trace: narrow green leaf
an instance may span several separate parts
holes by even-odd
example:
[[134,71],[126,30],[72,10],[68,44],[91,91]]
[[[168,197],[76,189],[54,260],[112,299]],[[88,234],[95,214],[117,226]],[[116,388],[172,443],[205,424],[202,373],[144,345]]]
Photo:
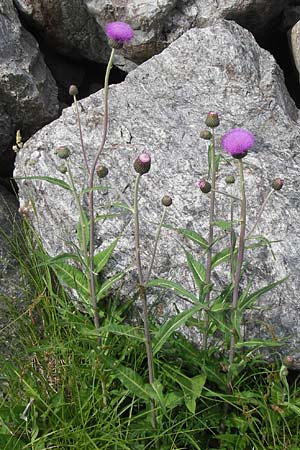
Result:
[[150,395],[149,385],[147,385],[139,374],[130,368],[120,365],[117,369],[116,374],[119,379],[130,392],[140,398],[145,400],[149,400],[151,398]]
[[184,325],[189,318],[198,311],[205,305],[198,305],[187,310],[182,312],[183,313],[178,314],[163,324],[158,330],[158,331],[153,338],[153,354],[155,355],[162,347],[168,339],[180,326]]
[[[80,244],[81,249],[84,245],[84,240],[85,242],[86,249],[88,248],[89,244],[89,238],[90,236],[89,231],[90,233],[89,226],[89,219],[85,211],[83,209],[81,213],[81,218],[82,219],[78,221],[77,230],[77,237]],[[82,220],[83,223],[81,223],[81,220]]]
[[101,286],[97,293],[97,300],[101,300],[102,298],[106,297],[110,288],[125,275],[126,271],[124,271],[119,273],[118,273],[113,276],[104,282]]
[[181,228],[176,228],[170,225],[163,224],[164,229],[165,228],[170,229],[191,240],[196,243],[202,248],[206,250],[208,247],[208,242],[200,235],[196,232],[192,230]]
[[282,346],[283,344],[282,340],[267,340],[253,339],[253,340],[241,342],[237,342],[236,344],[236,348],[249,347],[259,347],[263,346],[270,347]]
[[252,306],[253,303],[260,297],[274,288],[286,281],[289,277],[290,276],[287,276],[275,282],[269,284],[259,289],[246,297],[244,301],[240,303],[240,310],[244,311],[245,310]]
[[67,190],[71,190],[71,188],[69,184],[64,181],[63,180],[47,176],[31,176],[27,177],[17,177],[14,179],[35,180],[40,180],[50,182],[48,183],[56,185]]
[[58,278],[62,283],[68,287],[76,290],[76,291],[87,306],[88,305],[91,311],[91,308],[89,302],[90,295],[89,286],[87,278],[84,273],[75,267],[71,265],[62,262],[56,263],[52,265],[52,266]]
[[115,248],[118,241],[118,239],[115,239],[108,247],[101,251],[97,253],[94,258],[95,271],[96,273],[100,273],[104,268],[109,260],[109,259]]
[[204,267],[200,262],[196,261],[193,257],[189,252],[185,250],[185,252],[189,267],[193,275],[193,277],[198,288],[201,294],[203,287],[206,283],[206,271]]
[[[224,262],[226,262],[230,260],[231,254],[231,248],[226,248],[224,249],[215,255],[213,256],[212,261],[212,266],[211,264],[212,269],[213,269]],[[233,252],[236,253],[236,250]]]
[[[225,231],[230,231],[230,230],[232,226],[232,222],[230,221],[221,220],[217,220],[212,223],[220,228]],[[235,221],[233,222],[237,222],[239,221]]]
[[146,287],[160,287],[169,289],[176,293],[177,295],[190,301],[190,302],[194,304],[198,304],[198,299],[195,295],[191,293],[182,286],[181,285],[176,283],[169,280],[159,279],[154,279],[156,280],[151,280],[147,283]]

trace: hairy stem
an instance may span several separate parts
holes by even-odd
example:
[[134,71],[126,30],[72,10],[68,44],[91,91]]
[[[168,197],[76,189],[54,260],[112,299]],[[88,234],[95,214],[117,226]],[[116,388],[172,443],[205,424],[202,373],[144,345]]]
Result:
[[[135,251],[137,271],[138,273],[139,287],[138,291],[142,303],[143,315],[144,333],[146,350],[147,358],[148,372],[149,382],[152,387],[154,380],[154,369],[152,348],[150,331],[149,328],[148,312],[147,303],[146,290],[142,270],[140,250],[140,240],[139,221],[138,198],[138,192],[141,175],[139,173],[136,177],[134,192],[134,223],[135,245]],[[156,422],[155,403],[152,398],[150,401],[152,427],[156,429]]]
[[83,155],[86,169],[88,176],[90,173],[90,171],[87,159],[87,156],[83,140],[83,135],[82,131],[80,115],[78,106],[77,97],[75,94],[73,97],[76,111],[78,127],[79,131],[80,138],[81,148]]
[[160,222],[159,224],[155,238],[154,248],[153,248],[151,261],[149,266],[145,281],[146,284],[149,281],[151,274],[155,258],[157,249],[158,242],[160,237],[162,225],[163,225],[167,209],[168,208],[164,207]]
[[251,235],[254,231],[257,226],[260,219],[267,203],[274,191],[273,188],[268,194],[265,199],[259,210],[257,215],[256,220],[250,231],[247,233],[247,237],[251,236]]
[[[216,172],[215,149],[215,139],[214,128],[212,128],[212,136],[211,143],[212,147],[211,158],[211,188],[210,205],[209,222],[208,245],[207,253],[206,270],[206,285],[209,286],[211,282],[211,269],[212,253],[212,249],[214,234],[215,203],[216,191],[215,193],[216,179]],[[208,335],[209,319],[207,310],[204,310],[204,323],[203,344],[203,348],[206,352],[208,341]],[[205,301],[207,309],[209,308],[210,296],[210,288],[208,288]]]
[[[231,315],[232,319],[232,327],[233,325],[235,316],[237,312],[238,306],[238,302],[240,282],[242,266],[244,258],[245,243],[246,221],[246,199],[244,179],[243,163],[241,159],[238,160],[239,164],[240,184],[241,205],[240,222],[240,227],[239,244],[238,251],[237,266],[234,278],[234,284],[232,302],[232,311]],[[230,366],[233,363],[235,354],[236,335],[236,331],[233,327],[230,342],[229,359],[228,386],[231,390],[231,383],[232,379],[230,370]]]
[[92,302],[95,329],[100,330],[100,319],[97,304],[95,284],[94,261],[95,239],[95,228],[94,205],[94,179],[96,167],[100,156],[103,150],[106,141],[108,125],[108,86],[109,76],[112,66],[114,54],[114,50],[113,48],[111,54],[106,71],[104,89],[104,100],[103,127],[102,138],[99,149],[96,155],[89,174],[89,210],[90,232],[89,264],[90,279],[89,281],[91,298]]

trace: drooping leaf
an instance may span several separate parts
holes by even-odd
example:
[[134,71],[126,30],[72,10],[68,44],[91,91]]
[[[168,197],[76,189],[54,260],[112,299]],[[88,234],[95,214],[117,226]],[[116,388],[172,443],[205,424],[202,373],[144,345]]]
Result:
[[148,287],[160,287],[169,289],[176,293],[179,296],[189,301],[193,304],[198,304],[198,299],[195,295],[191,293],[182,286],[180,284],[173,282],[169,280],[159,279],[153,279],[155,280],[151,280],[145,285]]
[[101,326],[100,330],[96,330],[95,328],[82,328],[80,333],[86,336],[93,336],[106,335],[110,333],[121,336],[138,340],[139,341],[144,341],[144,335],[141,329],[125,324],[116,324],[112,323],[107,325]]
[[62,180],[57,178],[46,176],[30,176],[28,177],[17,177],[14,179],[18,179],[23,180],[21,179],[28,180],[37,180],[46,181],[50,183],[58,186],[62,188],[67,190],[71,190],[71,188],[69,184]]
[[208,246],[208,244],[207,240],[202,237],[201,235],[196,232],[192,230],[181,228],[176,228],[172,226],[168,225],[163,225],[164,228],[170,229],[178,233],[184,237],[191,240],[197,244],[202,248],[206,250],[207,250]]
[[118,241],[118,239],[115,239],[109,246],[95,255],[94,260],[95,271],[96,273],[100,273],[104,268],[109,260],[109,259],[115,248]]

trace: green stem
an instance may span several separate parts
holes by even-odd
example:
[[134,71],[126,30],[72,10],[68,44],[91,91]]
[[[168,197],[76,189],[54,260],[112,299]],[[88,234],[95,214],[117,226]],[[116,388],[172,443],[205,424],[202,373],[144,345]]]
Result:
[[167,209],[168,208],[164,207],[160,222],[159,224],[155,238],[154,248],[153,249],[151,261],[149,266],[147,275],[146,276],[145,283],[147,283],[149,281],[151,274],[155,258],[157,249],[158,242],[160,237],[162,225],[163,225]]
[[[211,143],[212,147],[211,162],[211,188],[210,205],[209,222],[208,245],[207,253],[206,272],[206,285],[209,286],[211,282],[211,269],[212,253],[212,249],[214,234],[215,203],[215,198],[216,174],[215,151],[215,137],[214,128],[212,128],[212,136]],[[208,288],[205,301],[207,309],[204,310],[204,323],[203,344],[203,348],[206,352],[208,343],[208,335],[209,319],[207,310],[209,307],[210,297],[210,293],[211,289]]]
[[267,203],[274,191],[273,188],[268,194],[265,199],[263,203],[258,212],[256,220],[250,231],[247,234],[247,239],[253,233],[261,217]]
[[[237,266],[234,278],[234,285],[232,303],[232,311],[231,315],[232,319],[232,325],[234,322],[234,318],[237,312],[238,306],[238,302],[240,282],[242,266],[244,258],[245,243],[246,221],[246,200],[245,187],[243,165],[242,159],[238,160],[239,164],[240,184],[241,206],[240,227],[239,244],[238,251]],[[232,329],[231,339],[230,341],[229,360],[228,383],[228,388],[231,389],[231,383],[232,379],[230,370],[230,366],[233,363],[235,354],[236,334],[236,330]]]
[[[142,271],[140,249],[140,240],[139,221],[138,198],[138,192],[141,175],[139,173],[136,177],[134,192],[134,224],[135,246],[135,253],[139,284],[139,288],[138,292],[142,303],[143,315],[144,332],[147,360],[148,370],[149,384],[152,386],[154,382],[154,373],[153,354],[152,350],[151,337],[149,328],[149,324],[147,303],[146,290]],[[156,422],[155,403],[153,399],[150,400],[151,418],[152,426],[155,430],[156,426]]]
[[103,128],[102,138],[99,149],[96,155],[89,174],[89,210],[90,232],[90,246],[89,250],[90,268],[90,279],[89,281],[91,298],[92,302],[95,329],[99,332],[100,326],[100,319],[97,304],[95,284],[94,261],[95,239],[95,228],[94,205],[94,179],[96,167],[100,156],[103,150],[106,141],[108,125],[108,86],[109,76],[112,66],[114,54],[114,50],[113,48],[111,54],[106,71],[104,89],[104,99],[103,101],[104,105]]
[[87,159],[87,155],[85,150],[85,146],[84,146],[82,130],[80,116],[77,99],[77,97],[75,94],[73,97],[75,105],[76,112],[78,125],[80,138],[81,148],[83,155],[86,169],[88,176],[90,173],[90,171]]
[[79,219],[81,227],[82,233],[82,243],[81,248],[83,253],[85,264],[88,265],[88,258],[87,245],[85,231],[85,225],[83,215],[84,212],[75,186],[74,180],[70,166],[70,164],[66,160],[67,172],[69,181],[72,189],[72,193],[79,213]]

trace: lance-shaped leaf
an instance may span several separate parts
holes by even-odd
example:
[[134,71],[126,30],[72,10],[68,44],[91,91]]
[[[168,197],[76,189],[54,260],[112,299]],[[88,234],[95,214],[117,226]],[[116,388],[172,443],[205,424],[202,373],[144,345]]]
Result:
[[183,313],[178,314],[163,324],[153,338],[153,354],[156,354],[162,347],[171,335],[180,327],[186,323],[186,321],[202,308],[204,305],[200,304],[187,310],[182,312]]
[[100,287],[97,293],[97,300],[101,300],[103,298],[107,296],[108,292],[113,285],[118,281],[125,275],[126,271],[122,271],[122,272],[116,274],[110,278],[105,281]]
[[193,304],[198,304],[198,299],[195,295],[191,293],[182,286],[180,284],[173,282],[169,280],[159,279],[153,279],[155,280],[150,280],[146,285],[146,287],[160,287],[169,289],[176,293],[179,296],[189,301]]
[[47,176],[31,176],[27,177],[17,177],[14,179],[36,180],[47,181],[48,183],[53,184],[67,190],[71,190],[71,188],[69,184],[64,181],[60,179]]
[[118,239],[115,239],[109,246],[95,255],[94,260],[95,271],[96,273],[100,273],[104,268],[109,260],[109,259],[115,248],[118,241]]
[[146,400],[156,397],[154,391],[151,396],[151,386],[144,382],[143,378],[136,372],[132,369],[121,365],[120,364],[116,370],[116,375],[123,384],[131,393],[135,395],[139,398]]

